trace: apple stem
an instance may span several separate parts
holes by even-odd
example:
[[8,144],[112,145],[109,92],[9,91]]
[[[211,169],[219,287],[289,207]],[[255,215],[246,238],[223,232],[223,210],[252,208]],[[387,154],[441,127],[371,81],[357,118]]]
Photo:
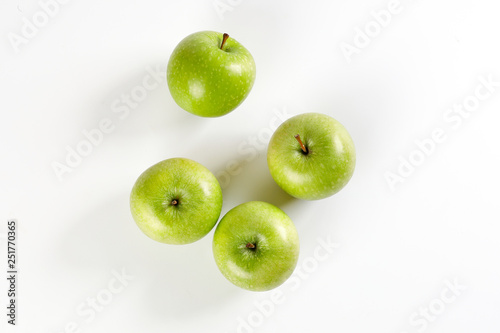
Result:
[[171,205],[176,206],[178,204],[178,200],[177,199],[173,199],[171,202]]
[[229,37],[230,36],[226,33],[224,33],[223,36],[223,38],[220,48],[222,50],[224,45],[225,45],[226,42]]
[[301,139],[299,134],[298,134],[294,136],[297,140],[298,141],[303,152],[306,154],[308,153],[308,150],[303,143]]
[[251,243],[247,243],[246,246],[246,248],[250,249],[254,249],[256,247],[255,244]]

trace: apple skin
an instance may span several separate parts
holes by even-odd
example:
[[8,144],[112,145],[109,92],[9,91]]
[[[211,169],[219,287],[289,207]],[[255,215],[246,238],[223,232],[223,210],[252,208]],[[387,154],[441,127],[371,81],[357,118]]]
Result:
[[[137,225],[148,237],[159,242],[170,244],[188,244],[200,239],[210,232],[218,220],[221,212],[222,204],[222,193],[220,185],[214,175],[201,164],[186,158],[172,158],[160,162],[150,167],[140,175],[133,187],[130,197],[130,207],[132,215]],[[178,201],[174,206],[173,200]]]
[[229,113],[242,103],[248,95],[254,83],[256,74],[256,68],[254,60],[249,51],[237,41],[230,36],[226,41],[222,50],[220,48],[223,37],[222,33],[210,31],[201,31],[190,35],[185,38],[176,46],[169,60],[167,71],[167,81],[171,95],[177,104],[185,110],[199,116],[208,117],[218,117]]
[[[213,248],[214,258],[222,274],[235,285],[251,291],[266,291],[277,287],[286,281],[293,272],[296,266],[299,254],[299,240],[297,230],[289,217],[280,209],[269,203],[257,201],[252,201],[240,205],[232,209],[222,218],[215,231],[213,241]],[[248,243],[254,244],[255,248],[251,249],[247,247]]]
[[[352,139],[343,125],[333,118],[327,115],[318,113],[306,113],[292,117],[279,126],[269,142],[267,156],[268,167],[273,178],[282,189],[293,197],[308,200],[316,200],[326,198],[340,191],[350,180],[354,172],[356,160],[355,147]],[[308,152],[306,155],[294,135],[298,134]]]

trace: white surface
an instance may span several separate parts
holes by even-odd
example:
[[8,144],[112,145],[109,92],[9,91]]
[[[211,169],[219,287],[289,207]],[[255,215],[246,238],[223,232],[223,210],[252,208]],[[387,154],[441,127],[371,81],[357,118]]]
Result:
[[[18,323],[13,332],[238,332],[239,317],[254,325],[239,332],[499,332],[500,291],[498,187],[500,86],[456,128],[443,118],[448,109],[474,95],[482,75],[500,81],[498,31],[498,10],[490,0],[401,1],[401,10],[370,44],[352,56],[350,64],[341,52],[342,43],[353,43],[357,28],[372,24],[371,11],[387,8],[390,1],[219,1],[232,9],[219,16],[212,1],[69,1],[16,53],[8,38],[9,33],[21,34],[24,17],[30,18],[41,10],[36,0],[19,2],[5,0],[0,4],[1,42],[0,84],[2,93],[1,170],[1,232],[5,234],[7,218],[17,218],[19,225],[19,274]],[[151,241],[138,230],[128,212],[128,194],[135,180],[144,169],[163,159],[178,156],[193,158],[221,176],[230,161],[238,161],[241,170],[225,185],[223,214],[239,203],[261,199],[280,206],[295,221],[301,240],[300,268],[292,281],[279,288],[280,304],[269,306],[273,293],[252,293],[234,287],[219,273],[211,253],[212,232],[199,242],[184,246],[168,246]],[[148,67],[165,66],[172,50],[183,37],[200,29],[227,32],[251,50],[257,65],[257,80],[245,103],[229,115],[216,119],[201,119],[178,108],[169,95],[163,72],[160,86],[127,115],[112,111],[114,101],[143,83]],[[276,186],[268,172],[265,159],[266,145],[278,111],[288,116],[311,111],[327,113],[342,122],[351,133],[357,148],[357,168],[351,183],[336,196],[317,202],[294,201]],[[64,163],[67,146],[74,149],[85,138],[81,131],[96,128],[103,118],[109,118],[114,127],[81,163],[59,181],[51,165],[55,161]],[[447,137],[393,192],[385,179],[386,172],[397,172],[400,155],[407,159],[417,147],[414,141],[430,138],[435,128],[441,128]],[[112,275],[123,270],[135,278],[92,318],[86,299],[106,296],[108,286],[119,288]],[[329,238],[339,246],[330,254],[317,248]],[[456,280],[467,288],[456,297],[447,287]],[[424,320],[417,311],[430,306],[437,315]],[[5,271],[5,239],[0,239],[2,276]],[[1,304],[6,304],[6,280],[1,278]],[[2,328],[7,318],[2,309]]]

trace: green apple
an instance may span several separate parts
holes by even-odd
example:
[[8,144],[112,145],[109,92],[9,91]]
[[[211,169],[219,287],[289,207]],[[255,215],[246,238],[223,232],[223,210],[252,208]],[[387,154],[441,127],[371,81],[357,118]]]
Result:
[[356,159],[354,143],[349,134],[342,124],[328,115],[317,113],[306,113],[292,117],[279,126],[273,135],[269,143],[267,155],[268,167],[273,178],[280,187],[290,195],[300,199],[315,200],[328,197],[340,191],[350,180],[354,172]]
[[160,162],[150,167],[140,175],[133,187],[130,198],[130,206],[132,215],[139,228],[149,237],[159,242],[170,244],[184,244],[191,243],[202,238],[214,227],[220,216],[222,205],[222,193],[220,185],[214,175],[201,164],[186,158],[172,158]]
[[167,71],[167,80],[170,92],[176,103],[182,108],[196,115],[206,117],[217,117],[227,114],[239,106],[248,95],[254,83],[256,72],[255,62],[249,51],[237,41],[226,34],[210,31],[202,31],[190,35],[183,39],[175,48],[169,60]]
[[242,288],[254,291],[265,291],[277,287],[287,280],[296,266],[299,253],[299,241],[296,229],[290,218],[280,209],[266,202],[252,201],[240,205],[232,209],[222,218],[215,231],[213,241],[213,251],[215,260],[221,272],[230,282]]

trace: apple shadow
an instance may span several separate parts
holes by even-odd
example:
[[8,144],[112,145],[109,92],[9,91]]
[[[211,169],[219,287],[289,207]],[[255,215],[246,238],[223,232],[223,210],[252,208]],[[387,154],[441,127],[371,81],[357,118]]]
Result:
[[65,267],[64,274],[78,288],[75,292],[88,291],[88,296],[95,296],[96,289],[106,287],[113,271],[121,272],[122,269],[134,278],[120,297],[128,298],[127,302],[137,309],[146,320],[157,321],[167,318],[176,319],[202,314],[210,310],[215,299],[219,303],[225,303],[242,292],[229,283],[218,270],[212,254],[212,243],[213,231],[195,243],[183,245],[170,245],[157,242],[144,235],[136,225],[130,214],[129,203],[129,193],[119,193],[116,197],[94,208],[90,207],[80,220],[64,230],[60,241],[54,248],[54,261],[60,261],[57,267]]
[[[198,129],[207,122],[202,118],[195,116],[185,111],[177,105],[171,96],[168,87],[166,77],[166,65],[151,64],[145,64],[139,68],[123,75],[118,84],[112,86],[104,95],[97,106],[96,123],[105,118],[110,118],[115,126],[112,136],[129,138],[138,136],[167,133],[166,129],[172,130],[171,124],[175,124],[175,132],[180,133],[189,130]],[[133,91],[146,91],[145,97],[138,100],[132,98]],[[152,73],[159,67],[162,75],[155,79]],[[144,85],[145,77],[149,77],[147,84],[155,86],[151,89],[147,89]],[[128,97],[129,101],[124,100]]]
[[[260,150],[257,157],[249,162],[244,158],[239,158],[235,159],[241,169],[240,173],[233,175],[226,173],[227,177],[223,185],[223,198],[231,198],[226,202],[233,206],[250,201],[265,201],[283,209],[287,206],[297,201],[297,199],[289,195],[278,186],[272,177],[268,169],[266,155],[265,151]],[[224,172],[225,168],[220,170]]]

